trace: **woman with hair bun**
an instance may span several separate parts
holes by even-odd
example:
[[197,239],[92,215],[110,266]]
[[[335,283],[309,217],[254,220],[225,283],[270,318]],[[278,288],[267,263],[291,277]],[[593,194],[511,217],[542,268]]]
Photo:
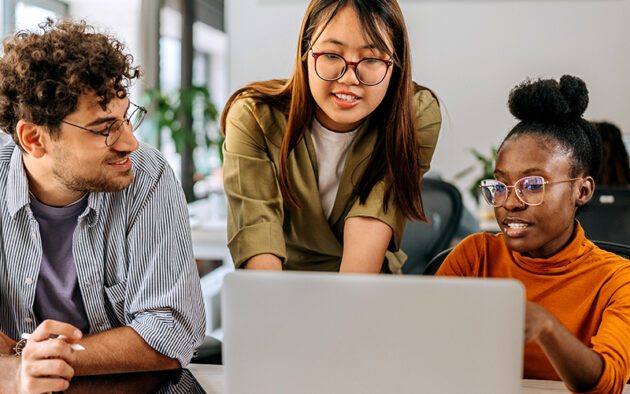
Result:
[[509,99],[510,112],[521,121],[508,134],[499,148],[493,179],[481,181],[481,190],[487,202],[493,206],[501,232],[497,234],[476,233],[462,241],[445,260],[436,275],[478,277],[515,278],[525,285],[527,297],[526,311],[524,377],[533,379],[562,380],[569,389],[576,392],[605,393],[621,393],[630,373],[630,261],[599,248],[586,238],[583,229],[575,218],[576,212],[592,198],[601,159],[601,146],[598,132],[582,116],[588,104],[588,92],[583,81],[573,76],[563,76],[559,82],[552,80],[525,81],[512,90]]

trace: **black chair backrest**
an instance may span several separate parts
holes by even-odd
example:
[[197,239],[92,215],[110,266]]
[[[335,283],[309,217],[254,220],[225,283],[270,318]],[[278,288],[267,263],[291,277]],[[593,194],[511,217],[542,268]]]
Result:
[[630,188],[626,187],[610,187],[598,186],[591,201],[578,213],[577,218],[584,229],[587,238],[593,240],[605,241],[620,244],[630,244]]
[[463,206],[461,194],[457,188],[449,183],[438,179],[424,178],[422,184],[422,197],[425,213],[430,223],[425,223],[417,221],[409,221],[406,226],[400,248],[407,254],[408,258],[402,269],[403,274],[422,274],[429,261],[439,252],[449,247],[457,230],[462,214]]
[[630,245],[627,245],[610,242],[602,241],[597,241],[593,240],[592,242],[597,246],[602,249],[616,254],[627,259],[630,259]]
[[436,273],[447,256],[455,247],[451,247],[440,252],[434,257],[432,258],[426,266],[422,274],[425,275],[434,275]]

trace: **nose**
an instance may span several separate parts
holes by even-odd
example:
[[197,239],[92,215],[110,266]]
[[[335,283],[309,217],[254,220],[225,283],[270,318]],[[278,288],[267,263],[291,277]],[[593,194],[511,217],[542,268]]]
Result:
[[130,152],[134,151],[138,149],[139,143],[129,122],[123,122],[122,127],[121,134],[115,144],[111,146],[114,149],[121,152]]
[[347,65],[344,74],[338,80],[340,83],[348,85],[356,85],[360,84],[360,82],[356,74],[356,65]]
[[507,195],[506,200],[503,206],[506,210],[511,211],[520,210],[525,208],[526,204],[518,197],[514,188],[511,187],[506,190]]

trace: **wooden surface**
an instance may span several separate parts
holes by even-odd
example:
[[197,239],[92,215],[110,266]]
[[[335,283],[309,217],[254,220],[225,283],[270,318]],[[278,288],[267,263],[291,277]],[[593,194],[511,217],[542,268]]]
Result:
[[[201,384],[208,394],[225,394],[224,390],[223,371],[223,366],[217,365],[212,365],[190,364],[187,368],[191,371],[198,381]],[[555,381],[529,380],[522,380],[523,394],[549,394],[570,393],[561,382]],[[622,393],[626,394],[630,394],[630,385],[627,385]]]

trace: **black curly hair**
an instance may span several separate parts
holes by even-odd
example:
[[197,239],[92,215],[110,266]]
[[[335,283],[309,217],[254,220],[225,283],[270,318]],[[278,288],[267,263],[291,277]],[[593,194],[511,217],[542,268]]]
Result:
[[20,146],[16,133],[16,124],[22,119],[47,128],[52,138],[57,138],[62,119],[76,110],[80,96],[88,92],[95,93],[103,110],[114,97],[126,98],[131,80],[141,77],[139,68],[132,66],[133,57],[129,54],[124,53],[124,44],[110,36],[98,33],[84,21],[79,22],[65,21],[55,22],[49,19],[39,25],[41,32],[20,31],[4,41],[4,54],[0,60],[0,129],[11,135],[14,141]]
[[602,152],[600,136],[592,124],[582,117],[589,101],[587,87],[581,79],[573,76],[565,75],[558,81],[551,79],[527,80],[515,87],[510,93],[508,101],[509,110],[520,121],[508,134],[500,146],[499,151],[506,141],[523,134],[537,134],[546,139],[551,140],[570,153],[573,159],[571,176],[589,175],[597,179],[600,172]]

